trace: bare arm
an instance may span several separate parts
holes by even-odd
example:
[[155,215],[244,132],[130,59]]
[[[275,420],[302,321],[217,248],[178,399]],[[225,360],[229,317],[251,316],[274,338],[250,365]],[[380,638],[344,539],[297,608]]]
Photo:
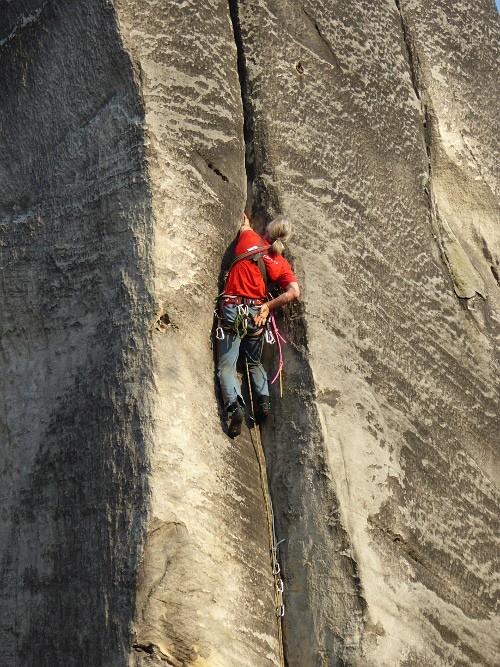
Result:
[[270,311],[282,306],[300,297],[300,290],[297,282],[291,282],[286,287],[285,292],[274,299],[266,303],[261,306],[259,312],[254,318],[257,326],[263,326],[265,323]]

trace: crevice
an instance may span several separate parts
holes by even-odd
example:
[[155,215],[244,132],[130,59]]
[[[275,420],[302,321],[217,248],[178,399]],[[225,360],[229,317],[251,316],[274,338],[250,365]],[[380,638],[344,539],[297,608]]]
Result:
[[419,73],[418,55],[412,42],[410,32],[406,21],[404,17],[401,5],[401,0],[395,0],[395,2],[400,18],[402,32],[410,73],[413,88],[416,95],[419,100],[421,99]]
[[228,177],[223,174],[212,162],[207,162],[207,165],[209,169],[210,169],[225,182],[229,182],[229,181]]
[[474,301],[486,299],[486,291],[483,281],[473,265],[468,255],[449,225],[443,217],[434,193],[432,168],[437,132],[431,101],[426,91],[422,86],[421,66],[408,21],[403,13],[402,0],[394,0],[399,15],[402,33],[412,86],[416,96],[420,103],[423,129],[423,139],[426,153],[427,179],[424,189],[427,199],[428,212],[434,238],[438,246],[441,258],[447,269],[451,284],[460,304],[468,310],[474,309]]
[[433,201],[431,175],[431,155],[433,124],[431,112],[428,101],[422,100],[423,94],[421,87],[420,64],[418,55],[411,36],[411,32],[407,21],[403,13],[401,0],[395,0],[395,3],[400,21],[404,47],[412,85],[416,97],[420,102],[424,144],[427,158],[428,182],[424,188],[428,198],[428,207],[431,218],[433,217]]
[[[280,401],[277,387],[272,388],[273,414],[261,431],[265,448],[270,489],[275,505],[277,540],[285,540],[279,551],[285,589],[284,595],[283,644],[285,664],[296,664],[297,628],[309,624],[312,628],[317,621],[316,587],[319,580],[330,590],[337,590],[341,607],[332,614],[327,610],[321,621],[336,626],[323,641],[322,652],[330,657],[335,656],[336,664],[351,664],[351,656],[364,656],[363,635],[366,619],[366,604],[353,547],[346,529],[337,521],[339,502],[329,484],[330,474],[323,449],[322,429],[317,411],[313,409],[304,413],[304,404],[309,404],[315,392],[312,373],[307,356],[307,330],[302,304],[292,304],[279,319],[284,324],[289,344],[285,353],[288,366],[286,400]],[[244,7],[238,0],[228,0],[237,54],[237,64],[244,118],[245,164],[248,188],[247,209],[253,219],[263,223],[280,210],[278,193],[274,190],[266,153],[267,138],[255,115],[251,77],[246,57],[245,26],[242,22]],[[301,546],[291,523],[291,514],[287,507],[299,504],[304,514],[303,522],[312,521],[317,542],[316,549],[322,556],[305,565]],[[311,507],[325,503],[332,511],[332,517],[324,526],[309,514],[310,508],[300,502],[305,498],[311,501]],[[308,16],[324,55],[328,55],[328,61],[338,66],[336,56],[314,20]],[[288,585],[301,578],[303,586],[310,587],[311,599],[305,607],[292,589],[289,593]],[[318,654],[317,638],[311,638],[311,642],[299,651],[302,657],[313,660]],[[302,76],[305,70],[303,62],[298,61],[294,64],[298,75]],[[317,483],[312,491],[309,485],[310,474]],[[302,444],[310,441],[312,450]]]
[[[243,133],[245,148],[245,168],[247,184],[247,198],[245,210],[252,218],[256,225],[257,231],[260,226],[264,227],[272,207],[269,189],[262,175],[265,162],[265,142],[261,141],[259,148],[260,156],[256,159],[255,150],[255,132],[254,109],[252,99],[251,83],[247,68],[242,29],[240,18],[240,6],[238,0],[228,0],[229,8],[237,54],[237,66],[243,113]],[[283,590],[283,580],[278,573],[282,571],[282,564],[279,551],[279,542],[269,545],[274,554],[279,567],[274,564],[269,576],[274,578],[276,600],[281,600],[281,594]],[[282,619],[277,610],[277,631],[281,664],[285,667],[288,663],[285,653],[286,645],[285,629],[282,623]],[[267,485],[270,516],[274,516],[271,488],[267,476],[267,466],[263,452],[261,461],[256,447],[257,458],[264,467],[265,473],[261,483]],[[281,584],[281,590],[277,585],[277,576]],[[258,162],[259,177],[257,178],[257,164]]]
[[[239,4],[238,0],[228,0],[230,16],[232,24],[235,43],[237,51],[237,66],[241,95],[243,110],[243,116],[244,124],[243,129],[245,148],[245,167],[249,193],[255,177],[254,144],[254,132],[253,109],[251,100],[250,85],[247,69],[239,12]],[[250,194],[247,197],[247,204],[250,204]]]
[[141,644],[137,643],[132,645],[132,649],[138,653],[145,653],[148,655],[153,656],[157,658],[165,664],[165,667],[176,667],[182,664],[178,662],[174,663],[170,662],[169,658],[165,655],[157,645],[153,643],[149,643]]
[[395,0],[395,3],[400,21],[406,58],[407,62],[413,90],[420,103],[423,131],[423,137],[427,158],[428,182],[424,188],[428,198],[428,207],[431,218],[432,216],[433,204],[432,199],[431,164],[432,129],[433,129],[431,113],[427,101],[423,101],[422,96],[419,57],[413,42],[407,21],[404,16],[402,7],[401,0]]
[[247,198],[245,210],[253,219],[258,229],[263,227],[273,216],[281,211],[277,194],[271,184],[275,180],[273,175],[268,169],[265,148],[266,140],[259,141],[258,152],[256,148],[255,123],[255,114],[252,99],[252,88],[245,55],[243,32],[240,17],[240,4],[238,0],[228,0],[229,10],[237,53],[237,67],[242,101],[244,126],[243,131],[245,147],[245,168],[247,179]]
[[325,48],[328,55],[327,60],[333,65],[340,69],[340,64],[336,55],[329,41],[325,37],[320,28],[315,18],[311,15],[307,9],[303,6],[302,8],[303,12],[311,24],[318,36],[322,44]]

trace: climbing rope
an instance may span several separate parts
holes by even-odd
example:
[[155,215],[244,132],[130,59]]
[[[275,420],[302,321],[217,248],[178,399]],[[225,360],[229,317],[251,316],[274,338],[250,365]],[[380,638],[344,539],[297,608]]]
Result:
[[283,357],[281,343],[286,344],[286,340],[279,331],[275,320],[274,313],[270,313],[270,320],[273,331],[272,336],[274,340],[277,344],[278,350],[278,370],[275,376],[271,382],[272,385],[279,377],[280,383],[280,396],[282,399],[283,393],[282,379]]
[[245,360],[248,386],[251,406],[251,417],[253,426],[250,430],[251,438],[256,455],[259,467],[261,484],[262,491],[265,503],[270,551],[271,564],[274,580],[275,602],[277,622],[279,651],[280,667],[285,667],[283,643],[282,620],[285,611],[283,600],[284,583],[281,577],[281,570],[278,558],[278,550],[279,546],[284,540],[277,541],[273,508],[268,483],[266,462],[261,440],[259,429],[254,417],[254,407],[248,360]]

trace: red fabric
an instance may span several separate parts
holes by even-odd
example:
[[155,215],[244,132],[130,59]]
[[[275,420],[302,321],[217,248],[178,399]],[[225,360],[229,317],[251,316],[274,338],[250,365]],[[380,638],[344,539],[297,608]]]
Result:
[[[266,287],[257,264],[251,259],[246,259],[238,262],[233,266],[229,274],[224,293],[230,295],[244,296],[249,298],[262,299],[266,297]],[[290,282],[297,282],[290,265],[281,255],[272,253],[263,255],[263,260],[266,266],[269,282],[274,282],[284,289]],[[235,256],[262,245],[270,246],[268,242],[264,240],[253,230],[245,230],[240,235],[235,250]]]

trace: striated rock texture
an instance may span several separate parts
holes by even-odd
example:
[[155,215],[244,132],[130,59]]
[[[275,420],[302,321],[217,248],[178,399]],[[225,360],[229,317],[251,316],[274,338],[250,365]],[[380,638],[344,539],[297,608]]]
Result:
[[150,486],[153,370],[149,328],[154,310],[152,274],[152,213],[150,189],[145,166],[144,109],[129,55],[124,51],[112,8],[100,2],[3,2],[0,14],[1,140],[0,193],[1,311],[1,476],[0,577],[1,665],[119,665],[128,660],[138,566],[146,532]]
[[121,667],[129,666],[266,667],[280,664],[264,505],[255,454],[247,431],[234,443],[223,434],[210,338],[218,275],[247,201],[260,225],[281,211],[291,218],[296,230],[288,251],[301,285],[303,297],[280,318],[287,340],[282,400],[273,386],[274,413],[263,430],[285,585],[284,650],[287,667],[374,666],[488,666],[497,665],[499,577],[498,362],[499,279],[498,16],[492,0],[405,0],[347,3],[336,0],[177,0],[9,0],[0,10],[0,133],[1,381],[0,664],[8,666]]
[[[257,189],[264,205],[285,211],[294,220],[297,232],[293,254],[304,289],[303,308],[290,319],[296,345],[290,358],[287,392],[270,438],[275,497],[279,498],[279,533],[287,539],[283,557],[287,576],[287,653],[290,664],[487,664],[495,664],[498,639],[496,558],[498,547],[498,478],[494,449],[498,436],[495,394],[497,372],[493,355],[493,329],[498,322],[499,298],[492,271],[495,231],[484,212],[498,219],[498,205],[493,206],[498,151],[494,152],[494,122],[481,111],[463,128],[463,119],[471,114],[470,99],[478,106],[488,85],[495,62],[492,52],[493,10],[468,13],[468,5],[434,3],[432,12],[424,3],[361,3],[355,8],[338,3],[260,3],[241,3],[240,21],[247,76],[247,104],[253,119],[253,155]],[[478,62],[467,62],[461,46],[481,25],[486,43]],[[467,153],[440,132],[440,122],[469,138]],[[461,279],[469,291],[459,296],[476,304],[459,304],[443,260],[448,263],[454,286]],[[463,71],[456,99],[445,89],[447,68],[452,70],[449,87]],[[442,28],[448,21],[460,25],[461,39]],[[473,128],[484,123],[487,145]],[[443,174],[446,151],[448,155],[448,185]],[[488,287],[478,289],[469,274]],[[484,178],[477,170],[484,163]]]

